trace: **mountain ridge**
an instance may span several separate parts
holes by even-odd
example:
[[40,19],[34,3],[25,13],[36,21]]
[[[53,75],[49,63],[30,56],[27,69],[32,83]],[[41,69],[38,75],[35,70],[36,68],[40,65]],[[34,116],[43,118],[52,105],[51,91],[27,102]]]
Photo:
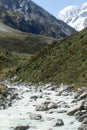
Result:
[[46,10],[39,6],[37,4],[30,0],[29,1],[27,0],[26,1],[22,0],[17,1],[17,0],[16,1],[12,0],[1,0],[0,3],[0,8],[7,12],[6,13],[5,15],[4,13],[3,22],[6,24],[12,27],[20,30],[21,31],[27,32],[30,33],[38,34],[46,36],[55,37],[55,38],[58,37],[66,37],[66,36],[71,34],[75,32],[75,30],[66,24],[62,21],[61,20],[57,20],[54,16],[47,12]]

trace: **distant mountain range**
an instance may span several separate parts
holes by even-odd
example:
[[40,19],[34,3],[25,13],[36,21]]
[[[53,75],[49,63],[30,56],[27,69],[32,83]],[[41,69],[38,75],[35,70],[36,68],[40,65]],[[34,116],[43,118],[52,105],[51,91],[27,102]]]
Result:
[[7,25],[8,25],[13,28],[17,29],[21,31],[31,33],[38,34],[46,36],[61,38],[62,37],[66,37],[66,36],[71,34],[75,32],[75,30],[71,27],[67,25],[67,24],[60,20],[58,20],[53,16],[45,10],[33,2],[34,1],[28,0],[0,0],[0,21]]
[[62,10],[60,11],[58,15],[58,19],[62,20],[67,23],[67,24],[71,26],[77,30],[79,31],[87,27],[87,2],[84,3],[80,6],[70,6],[66,7]]

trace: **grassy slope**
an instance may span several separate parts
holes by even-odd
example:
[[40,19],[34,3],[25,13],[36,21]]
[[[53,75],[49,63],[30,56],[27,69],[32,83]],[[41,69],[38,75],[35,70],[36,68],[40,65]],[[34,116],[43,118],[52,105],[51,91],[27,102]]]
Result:
[[30,34],[19,32],[15,30],[13,32],[11,29],[11,32],[6,32],[0,31],[0,49],[6,49],[13,52],[23,53],[27,53],[30,54],[35,53],[40,50],[40,49],[45,47],[46,45],[55,41],[55,39],[42,36],[38,36],[33,34]]
[[37,54],[29,60],[29,62],[24,65],[25,66],[19,67],[18,74],[19,79],[22,79],[26,81],[41,82],[45,82],[45,83],[49,82],[58,83],[64,83],[68,84],[75,83],[77,87],[78,86],[82,86],[80,85],[87,86],[87,29],[84,30],[69,37],[61,41],[60,44],[55,43],[55,44],[50,45],[44,49],[42,50]]
[[6,76],[8,72],[12,72],[14,70],[19,66],[22,64],[25,64],[23,63],[27,62],[27,60],[29,60],[31,56],[30,54],[19,53],[11,52],[7,50],[3,49],[0,49],[0,80],[5,79]]
[[0,79],[5,78],[7,73],[13,71],[18,65],[22,64],[27,61],[26,60],[30,59],[31,55],[35,54],[38,51],[42,48],[44,48],[46,45],[51,43],[55,41],[57,39],[51,38],[50,38],[42,36],[32,34],[24,33],[21,32],[11,28],[7,26],[2,23],[0,23],[0,27],[4,28],[7,32],[1,31],[0,29]]

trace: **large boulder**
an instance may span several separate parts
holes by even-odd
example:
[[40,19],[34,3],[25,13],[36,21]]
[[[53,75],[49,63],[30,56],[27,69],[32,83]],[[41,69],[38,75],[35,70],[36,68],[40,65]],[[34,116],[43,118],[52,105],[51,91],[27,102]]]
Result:
[[83,103],[78,103],[80,104],[76,105],[69,109],[70,110],[66,113],[71,116],[75,114],[74,113],[80,110],[82,110],[83,106]]

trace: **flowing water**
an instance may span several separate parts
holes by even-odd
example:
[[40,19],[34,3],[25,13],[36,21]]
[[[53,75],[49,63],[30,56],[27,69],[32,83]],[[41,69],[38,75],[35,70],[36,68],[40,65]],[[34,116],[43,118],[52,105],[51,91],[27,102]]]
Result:
[[[55,103],[62,101],[66,102],[70,107],[72,105],[71,101],[73,100],[73,94],[70,93],[68,96],[64,95],[59,96],[55,96],[59,93],[57,91],[53,91],[47,90],[42,89],[42,92],[34,90],[35,86],[22,86],[24,85],[15,86],[7,85],[10,87],[16,88],[16,92],[18,93],[18,99],[13,100],[12,106],[7,108],[8,109],[0,110],[0,130],[12,130],[17,126],[23,125],[22,126],[28,125],[30,126],[29,130],[50,130],[48,129],[57,130],[77,130],[78,126],[79,126],[79,122],[75,120],[75,117],[73,116],[69,116],[65,113],[58,113],[58,111],[62,110],[66,110],[66,111],[70,108],[61,107],[56,108],[58,109],[54,109],[47,111],[35,111],[35,106],[40,104],[45,101],[47,101],[48,96],[50,99],[50,101],[57,102]],[[29,116],[30,114],[31,113],[37,113],[42,115],[42,119],[40,120],[31,120]],[[64,123],[64,125],[59,127],[53,127],[53,125],[54,119],[58,119],[62,119]],[[39,97],[42,96],[42,98],[38,98],[37,100],[30,99],[30,97],[33,95],[35,95]],[[52,113],[48,112],[50,111],[55,111]],[[40,88],[44,88],[44,85],[43,87]]]

